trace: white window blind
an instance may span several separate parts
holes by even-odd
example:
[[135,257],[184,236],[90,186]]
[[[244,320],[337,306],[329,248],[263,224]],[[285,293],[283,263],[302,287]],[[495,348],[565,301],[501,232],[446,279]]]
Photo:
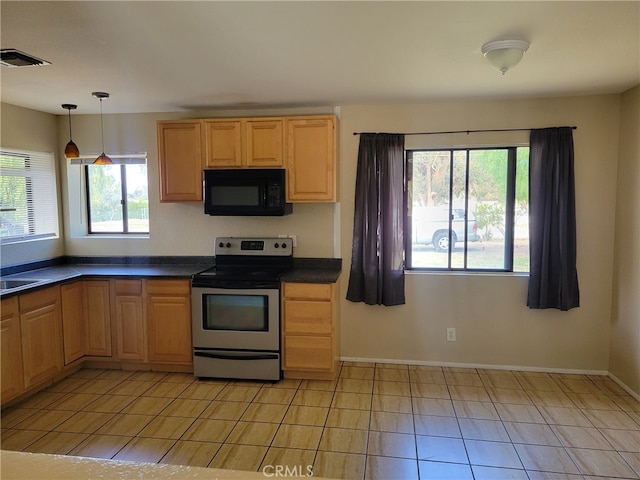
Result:
[[32,239],[58,236],[58,209],[56,179],[54,157],[52,153],[15,150],[3,148],[0,152],[0,239],[2,243],[13,243]]

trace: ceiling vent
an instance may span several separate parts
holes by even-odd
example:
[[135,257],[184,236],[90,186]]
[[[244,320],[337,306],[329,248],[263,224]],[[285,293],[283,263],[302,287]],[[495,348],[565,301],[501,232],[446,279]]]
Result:
[[4,66],[11,67],[39,66],[48,65],[51,63],[15,49],[8,49],[0,49],[0,64]]

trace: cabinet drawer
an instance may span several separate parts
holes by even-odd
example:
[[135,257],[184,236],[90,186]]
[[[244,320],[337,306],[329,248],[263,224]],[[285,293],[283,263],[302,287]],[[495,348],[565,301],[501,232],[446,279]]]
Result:
[[331,292],[332,288],[331,284],[294,283],[284,283],[284,297],[287,298],[303,299],[318,300],[323,300],[330,301],[332,297]]
[[190,282],[187,280],[147,280],[147,293],[154,295],[190,295]]
[[330,335],[332,332],[332,306],[330,302],[312,301],[286,300],[284,303],[284,333],[321,334]]
[[114,280],[113,282],[115,294],[134,295],[142,295],[142,280]]
[[19,295],[19,307],[21,312],[29,311],[43,306],[52,304],[59,301],[60,297],[60,286],[54,286],[44,289]]
[[332,339],[328,337],[305,336],[295,335],[284,335],[284,364],[283,369],[298,370],[332,370],[334,363],[332,347]]

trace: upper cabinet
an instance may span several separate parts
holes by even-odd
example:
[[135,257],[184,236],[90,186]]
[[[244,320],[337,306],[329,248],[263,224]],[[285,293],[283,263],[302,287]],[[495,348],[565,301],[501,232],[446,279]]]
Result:
[[287,172],[287,202],[336,202],[336,117],[332,115],[311,116],[200,119],[158,122],[158,147],[160,178],[160,201],[167,202],[202,201],[202,168],[285,168]]
[[169,202],[202,201],[202,145],[201,122],[197,120],[178,120],[174,121],[161,121],[157,124],[160,189],[160,202]]
[[247,119],[217,119],[203,120],[205,141],[205,168],[211,168],[273,168],[283,167],[283,118],[249,118]]
[[291,117],[286,120],[287,130],[286,166],[287,174],[287,201],[294,202],[336,202],[336,116],[313,116],[311,117]]

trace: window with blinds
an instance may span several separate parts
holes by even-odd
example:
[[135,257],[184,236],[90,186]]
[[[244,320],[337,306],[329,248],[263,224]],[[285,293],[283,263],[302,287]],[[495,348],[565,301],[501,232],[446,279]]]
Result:
[[54,157],[52,153],[0,149],[0,243],[11,243],[40,238],[57,237],[59,233],[58,210],[56,180]]

